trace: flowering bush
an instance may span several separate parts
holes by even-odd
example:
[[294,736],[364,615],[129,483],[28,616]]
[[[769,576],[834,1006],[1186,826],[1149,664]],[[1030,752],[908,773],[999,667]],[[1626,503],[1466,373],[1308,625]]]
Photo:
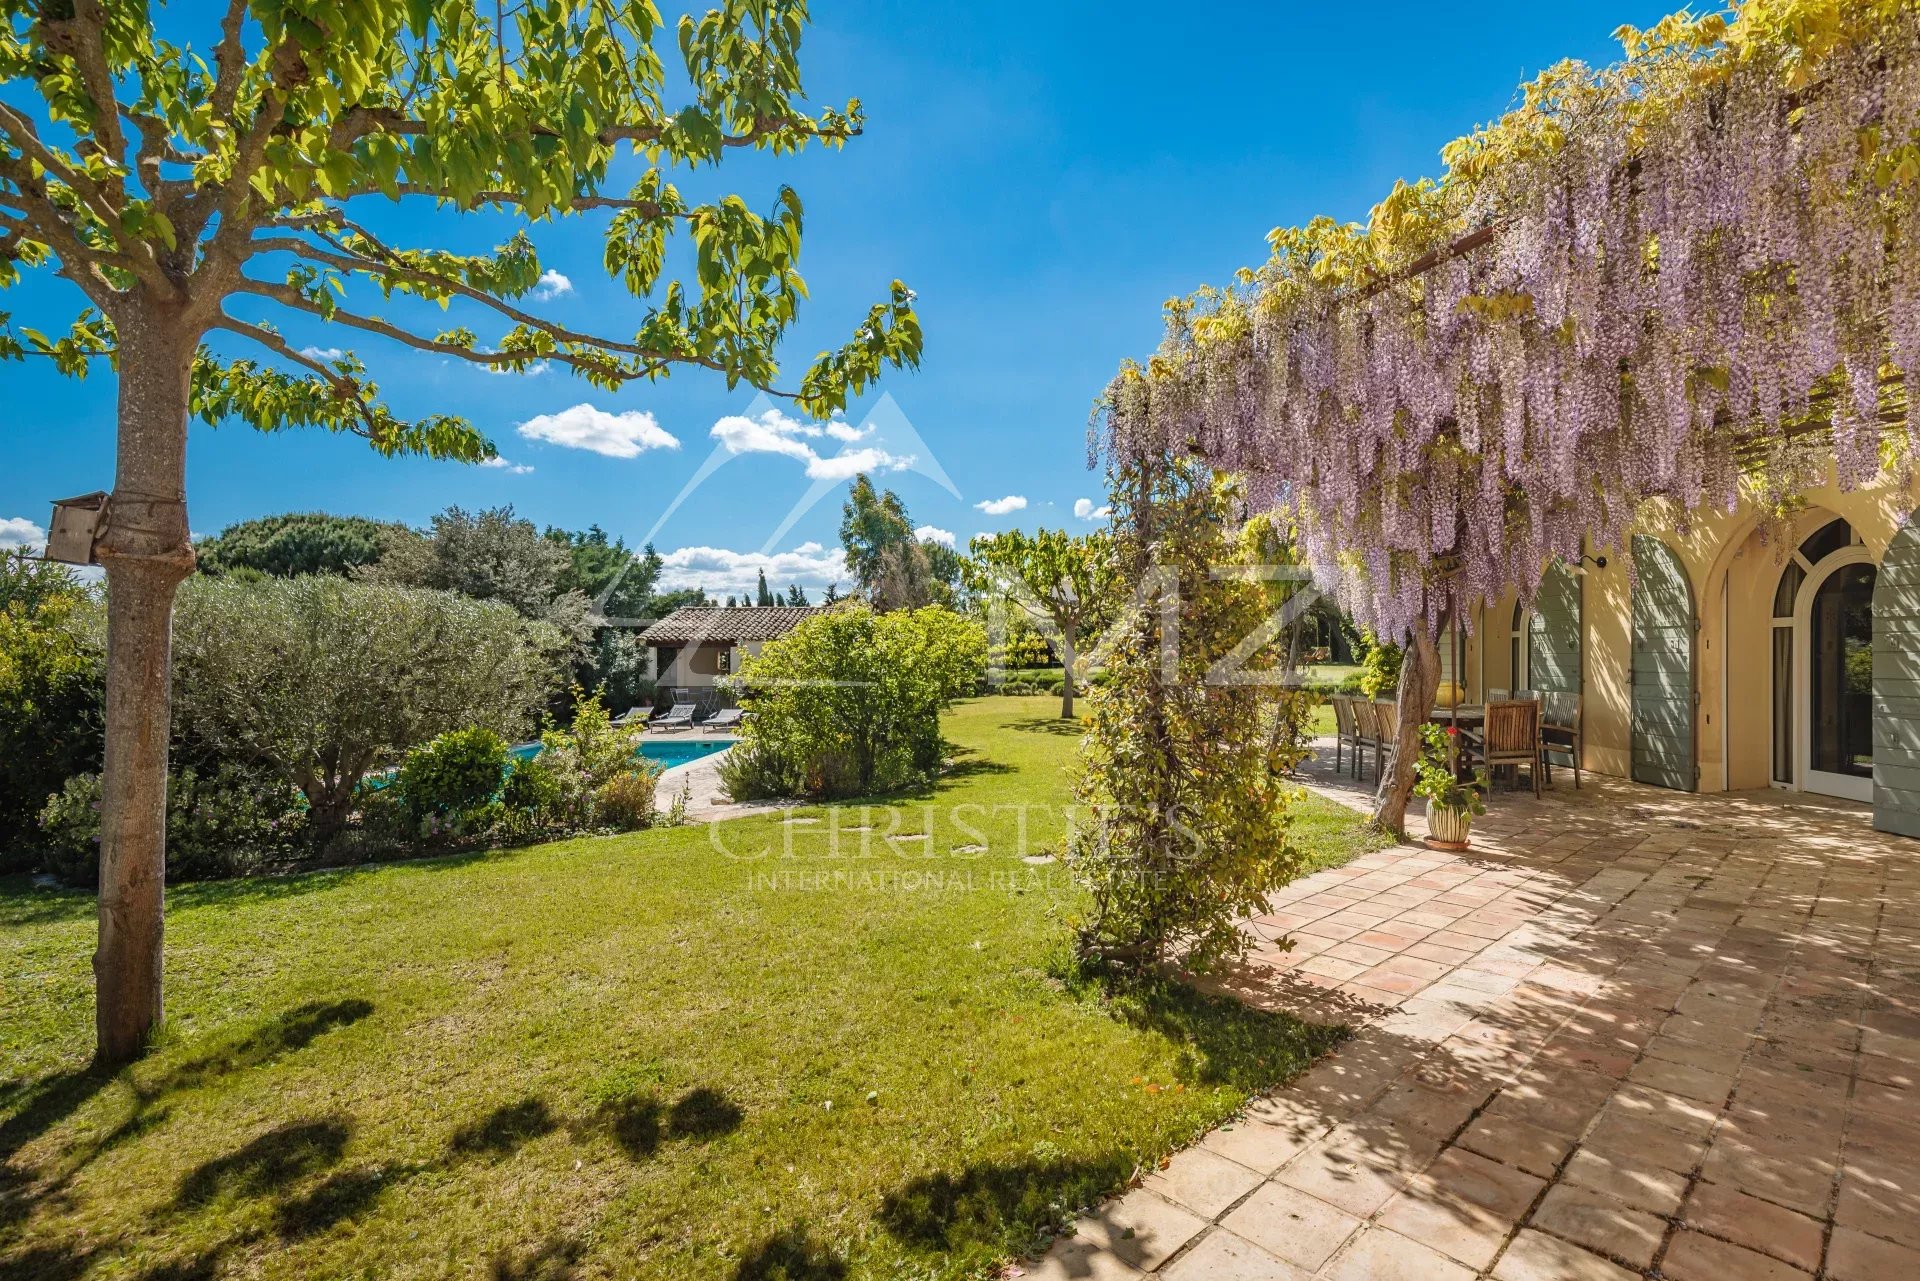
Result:
[[574,688],[574,718],[568,730],[549,728],[541,737],[543,749],[538,760],[551,779],[558,795],[550,807],[553,820],[557,826],[582,829],[595,826],[597,798],[601,788],[616,778],[633,770],[640,733],[639,729],[614,726],[608,709],[594,696]]
[[[1843,489],[1871,482],[1889,458],[1908,468],[1920,446],[1920,398],[1902,392],[1920,376],[1920,11],[1908,0],[1748,0],[1726,13],[1678,14],[1645,31],[1623,29],[1626,58],[1602,70],[1569,61],[1543,72],[1504,119],[1446,148],[1443,178],[1396,185],[1363,228],[1327,217],[1271,235],[1272,258],[1233,289],[1206,289],[1168,308],[1168,337],[1150,363],[1124,365],[1105,395],[1104,447],[1123,460],[1186,448],[1247,479],[1253,505],[1291,504],[1317,581],[1334,586],[1355,622],[1391,637],[1508,592],[1531,596],[1550,557],[1575,562],[1588,545],[1619,547],[1646,499],[1668,498],[1681,513],[1734,506],[1743,492],[1774,509],[1831,461]],[[1883,450],[1882,422],[1906,428]]]
[[1468,782],[1460,780],[1453,767],[1458,755],[1458,727],[1428,723],[1421,727],[1422,749],[1414,764],[1416,776],[1413,791],[1427,800],[1429,804],[1478,816],[1485,813],[1484,797],[1489,785],[1488,773],[1484,768],[1477,768]]

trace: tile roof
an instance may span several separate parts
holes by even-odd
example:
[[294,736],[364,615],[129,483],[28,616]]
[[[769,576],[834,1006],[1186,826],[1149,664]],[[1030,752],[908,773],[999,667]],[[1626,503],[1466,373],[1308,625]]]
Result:
[[807,618],[825,612],[825,607],[723,607],[705,606],[701,607],[683,607],[647,628],[640,636],[642,643],[653,645],[672,645],[700,641],[719,643],[772,640],[783,636]]

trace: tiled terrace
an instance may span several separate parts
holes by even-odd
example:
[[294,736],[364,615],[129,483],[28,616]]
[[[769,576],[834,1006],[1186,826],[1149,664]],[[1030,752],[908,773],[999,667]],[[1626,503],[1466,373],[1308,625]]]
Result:
[[1621,1281],[1640,1276],[1682,1281],[1894,1281],[1920,1277],[1920,1115],[1909,1104],[1920,1073],[1920,844],[1872,833],[1861,807],[1789,803],[1779,794],[1690,797],[1589,776],[1578,794],[1560,774],[1545,800],[1501,792],[1466,856],[1400,846],[1290,885],[1250,927],[1260,938],[1251,963],[1224,983],[1248,1000],[1354,1026],[1356,1036],[1306,1074],[1100,1210],[1026,1272],[1029,1277],[1403,1281]]

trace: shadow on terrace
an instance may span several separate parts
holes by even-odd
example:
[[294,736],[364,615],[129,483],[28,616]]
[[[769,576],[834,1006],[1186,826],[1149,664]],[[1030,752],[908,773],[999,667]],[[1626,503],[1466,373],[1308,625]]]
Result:
[[[1143,1272],[1259,1274],[1271,1254],[1306,1276],[1530,1276],[1625,1275],[1890,1277],[1920,1275],[1920,1132],[1910,1092],[1920,1080],[1920,844],[1873,833],[1863,807],[1765,793],[1696,797],[1588,775],[1577,792],[1563,775],[1545,798],[1498,790],[1463,856],[1401,845],[1295,882],[1245,927],[1257,940],[1246,964],[1207,983],[1255,1006],[1352,1026],[1356,1034],[1320,1064],[1078,1226],[1034,1276],[1106,1276],[1112,1256]],[[1303,771],[1314,789],[1364,809],[1372,796],[1322,761]]]

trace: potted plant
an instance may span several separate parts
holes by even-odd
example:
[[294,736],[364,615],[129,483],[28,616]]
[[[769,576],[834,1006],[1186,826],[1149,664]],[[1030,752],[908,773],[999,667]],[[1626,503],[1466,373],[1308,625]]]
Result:
[[1471,818],[1485,813],[1484,797],[1489,783],[1486,769],[1476,769],[1471,779],[1463,782],[1456,773],[1458,727],[1428,724],[1421,726],[1422,749],[1415,762],[1416,779],[1413,790],[1425,799],[1431,847],[1461,852],[1469,848]]

